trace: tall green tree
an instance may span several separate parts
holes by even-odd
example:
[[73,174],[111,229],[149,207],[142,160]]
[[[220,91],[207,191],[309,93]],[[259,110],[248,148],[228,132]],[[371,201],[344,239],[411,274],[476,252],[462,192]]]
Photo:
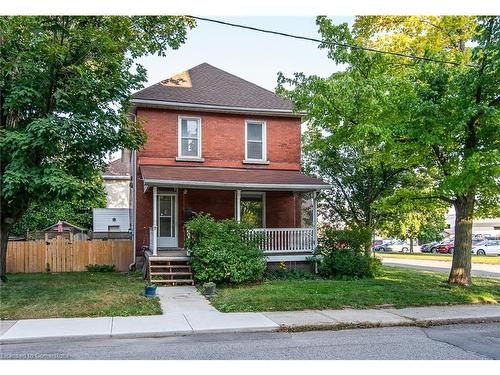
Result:
[[370,254],[372,245],[371,239],[387,216],[376,206],[380,201],[394,193],[395,189],[408,180],[410,168],[396,159],[391,160],[384,150],[384,139],[380,127],[383,121],[385,102],[383,73],[384,64],[375,64],[369,59],[364,59],[353,69],[336,72],[326,79],[316,76],[308,77],[298,72],[292,79],[279,74],[277,92],[293,101],[297,111],[303,112],[308,126],[303,138],[304,166],[306,171],[328,181],[332,188],[321,193],[319,208],[328,221],[334,225],[368,232],[364,247],[366,254]]
[[95,181],[95,195],[87,195],[78,199],[54,200],[48,203],[44,201],[34,201],[19,220],[11,227],[10,235],[21,236],[25,236],[28,231],[37,231],[42,230],[56,223],[60,220],[66,221],[85,229],[92,229],[93,208],[98,208],[105,207],[107,200],[102,178],[100,175]]
[[[463,285],[470,285],[472,226],[473,218],[498,215],[500,191],[498,181],[500,174],[499,138],[500,122],[499,110],[500,94],[500,17],[416,17],[400,16],[395,17],[357,17],[352,28],[345,24],[335,25],[327,17],[318,17],[317,23],[324,42],[320,47],[327,49],[329,57],[339,64],[346,64],[345,74],[353,81],[364,81],[360,94],[371,92],[372,101],[362,102],[363,106],[380,107],[380,113],[371,119],[350,126],[357,136],[371,137],[383,147],[387,162],[398,167],[402,164],[423,175],[432,182],[420,194],[420,199],[438,199],[454,206],[457,214],[453,261],[448,282]],[[319,90],[326,110],[346,100],[329,86],[331,78],[325,80],[323,91]],[[377,49],[395,53],[422,57],[426,60],[376,53],[359,47]],[[347,126],[350,122],[344,120],[340,125]],[[352,114],[358,110],[353,104]],[[354,94],[347,91],[344,96]]]
[[95,178],[104,167],[105,154],[122,148],[137,149],[146,139],[141,127],[127,118],[129,96],[132,91],[141,88],[146,79],[146,70],[134,60],[146,54],[164,55],[168,48],[177,48],[185,41],[187,30],[195,25],[193,19],[186,17],[85,17],[54,16],[50,17],[0,17],[0,125],[1,179],[0,278],[5,281],[5,264],[8,236],[12,225],[20,219],[33,202],[79,199],[96,193]]
[[[394,194],[378,202],[377,208],[386,214],[386,219],[383,223],[380,232],[390,237],[395,237],[409,239],[410,244],[410,253],[414,251],[414,240],[417,239],[421,244],[442,239],[444,230],[446,226],[445,214],[449,207],[447,203],[441,201],[430,199],[420,199],[420,192],[425,186],[415,186],[409,187],[401,187],[396,190]],[[418,182],[422,185],[426,184],[424,179],[418,181],[413,179],[412,183]]]
[[[365,255],[371,255],[373,237],[387,219],[387,214],[377,206],[386,197],[390,196],[401,183],[406,171],[401,168],[393,168],[383,162],[373,163],[373,158],[379,150],[336,142],[343,142],[334,135],[323,135],[312,127],[305,133],[305,167],[311,173],[329,182],[332,188],[321,192],[319,209],[328,221],[335,226],[345,227],[364,232],[365,241],[364,245]],[[320,128],[325,129],[335,124],[325,124]]]

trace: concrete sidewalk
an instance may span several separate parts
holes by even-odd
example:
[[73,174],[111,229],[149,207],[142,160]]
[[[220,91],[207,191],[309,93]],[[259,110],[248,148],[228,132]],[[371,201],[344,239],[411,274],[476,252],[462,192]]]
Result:
[[353,309],[333,310],[313,310],[282,312],[264,312],[266,316],[283,328],[318,328],[327,326],[333,328],[351,326],[389,326],[426,324],[467,323],[487,321],[500,321],[500,305],[490,305],[482,304],[477,305],[434,306],[426,307],[417,307],[398,309],[393,308],[358,310]]
[[175,336],[204,333],[274,331],[280,329],[300,329],[305,330],[327,328],[333,329],[378,326],[403,326],[425,324],[469,323],[473,322],[500,321],[500,305],[459,305],[457,306],[442,306],[395,309],[378,309],[356,310],[351,309],[337,310],[315,310],[280,312],[250,313],[227,313],[213,312],[167,313],[156,316],[50,319],[11,321],[2,321],[0,326],[2,334],[0,338],[0,344],[46,341],[51,340],[77,340],[93,338],[126,338]]
[[175,336],[202,333],[242,332],[273,331],[279,329],[279,325],[260,313],[222,313],[215,309],[197,290],[194,286],[178,286],[176,287],[158,287],[157,291],[163,314],[154,316],[114,317],[92,318],[38,319],[33,320],[3,321],[0,327],[0,343],[13,343],[68,339],[105,338],[127,338]]
[[163,315],[151,316],[84,318],[42,319],[11,321],[0,321],[0,344],[57,340],[78,340],[94,338],[126,338],[174,336],[205,333],[275,331],[281,328],[294,329],[340,328],[362,326],[387,326],[429,324],[462,323],[485,321],[500,321],[500,305],[468,305],[395,309],[395,308],[358,310],[351,309],[337,310],[316,310],[281,312],[249,313],[222,313],[217,310],[192,286],[158,288],[157,292],[163,311]]

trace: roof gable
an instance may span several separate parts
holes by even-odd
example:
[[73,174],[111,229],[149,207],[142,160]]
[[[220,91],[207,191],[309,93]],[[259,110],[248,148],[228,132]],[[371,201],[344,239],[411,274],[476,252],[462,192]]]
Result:
[[184,72],[175,75],[163,81],[139,91],[132,95],[132,100],[147,100],[223,107],[232,107],[250,109],[280,110],[292,113],[293,105],[290,101],[281,98],[274,93],[261,87],[211,65],[207,63],[203,63]]

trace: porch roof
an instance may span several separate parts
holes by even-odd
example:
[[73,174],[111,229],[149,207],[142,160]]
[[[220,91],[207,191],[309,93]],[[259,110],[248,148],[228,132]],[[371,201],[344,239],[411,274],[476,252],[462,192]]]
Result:
[[156,166],[143,166],[140,167],[145,186],[163,186],[189,188],[222,189],[265,190],[275,190],[288,191],[292,190],[303,191],[311,191],[329,188],[328,184],[319,179],[311,177],[297,171],[280,170],[258,169],[245,169],[198,167]]

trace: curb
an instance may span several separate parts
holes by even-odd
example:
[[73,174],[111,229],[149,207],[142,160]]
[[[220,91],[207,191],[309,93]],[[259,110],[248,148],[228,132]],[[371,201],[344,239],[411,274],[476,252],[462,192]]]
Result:
[[146,338],[156,338],[184,336],[229,333],[247,333],[270,332],[285,332],[290,333],[312,331],[336,331],[354,329],[363,329],[393,327],[426,327],[456,324],[474,324],[494,322],[500,322],[500,316],[492,317],[458,318],[450,319],[428,320],[418,320],[406,322],[396,323],[364,322],[358,323],[347,323],[293,326],[289,326],[283,325],[279,327],[261,327],[241,329],[221,329],[194,331],[147,332],[126,333],[120,334],[90,335],[60,336],[24,338],[0,339],[0,345],[42,342],[52,342],[56,341],[63,342],[79,341],[93,339],[123,339]]
[[118,333],[118,334],[89,335],[59,336],[38,337],[22,338],[14,338],[0,339],[0,346],[4,345],[43,342],[52,342],[56,341],[61,342],[68,342],[99,339],[99,340],[110,339],[124,339],[147,338],[159,338],[198,335],[230,333],[246,333],[269,332],[275,332],[279,331],[280,327],[254,327],[256,328],[231,329],[233,328],[223,329],[188,331],[151,332]]
[[500,322],[500,316],[496,317],[485,317],[463,318],[444,319],[434,320],[415,320],[406,322],[394,323],[371,322],[349,323],[322,324],[314,325],[295,325],[293,326],[281,325],[278,331],[292,333],[296,332],[319,331],[336,331],[354,329],[385,328],[383,327],[419,327],[423,328],[427,327],[447,325],[458,324],[475,324],[496,322]]

